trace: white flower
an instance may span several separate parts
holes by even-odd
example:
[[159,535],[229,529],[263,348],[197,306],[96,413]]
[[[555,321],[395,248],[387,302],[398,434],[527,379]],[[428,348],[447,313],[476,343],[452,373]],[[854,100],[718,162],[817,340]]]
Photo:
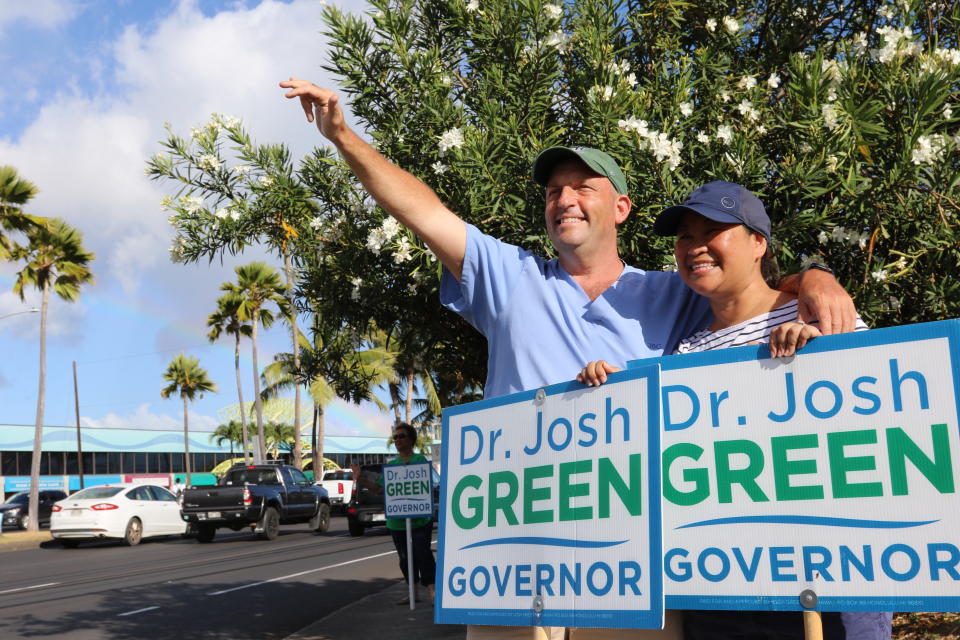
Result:
[[777,89],[781,83],[781,79],[779,75],[773,72],[766,81],[767,86],[772,89]]
[[434,262],[437,260],[436,256],[432,250],[428,247],[424,248],[424,253],[427,257],[430,262]]
[[942,116],[943,114],[944,119],[949,119],[953,116],[952,115],[953,112],[951,107],[949,104],[945,104],[942,111]]
[[238,118],[233,116],[218,114],[214,114],[214,119],[217,123],[225,128],[235,128],[241,124],[241,120]]
[[240,219],[241,215],[240,211],[236,209],[231,209],[229,216],[232,221],[236,221]]
[[549,4],[544,6],[544,13],[549,19],[556,20],[562,17],[563,13],[563,9],[561,5]]
[[705,24],[705,28],[710,32],[714,32],[717,26],[717,22],[714,18],[709,18]]
[[865,249],[870,238],[870,234],[866,232],[862,232],[864,233],[860,233],[856,243],[860,249]]
[[802,142],[799,148],[799,150],[803,153],[809,153],[813,150],[810,144],[806,142]]
[[709,135],[702,132],[698,132],[696,136],[697,141],[702,144],[708,144],[710,139]]
[[887,20],[892,20],[894,17],[894,13],[891,7],[883,7],[879,9],[878,13]]
[[411,245],[408,238],[405,236],[400,240],[394,253],[393,260],[395,264],[401,264],[408,261],[412,258]]
[[831,155],[826,158],[827,171],[834,173],[837,171],[838,163],[838,159],[835,155]]
[[683,116],[687,117],[691,116],[693,112],[693,107],[692,103],[688,102],[684,102],[679,105],[680,112]]
[[728,146],[732,141],[733,135],[732,127],[729,125],[720,125],[717,129],[716,137],[721,140]]
[[875,281],[879,282],[883,282],[887,279],[888,275],[887,271],[881,268],[871,272],[871,275]]
[[867,47],[867,38],[865,33],[858,33],[853,40],[853,46],[854,50],[859,51],[865,50]]
[[749,75],[742,77],[738,83],[738,87],[742,89],[749,90],[753,89],[757,84],[756,79],[752,76]]
[[248,175],[252,170],[252,166],[248,165],[238,165],[233,168],[234,172],[239,175],[244,176]]
[[629,87],[634,87],[637,83],[636,74],[632,72],[625,76],[625,81]]
[[818,240],[821,245],[826,245],[830,238],[826,232],[825,231],[821,231],[818,236]]
[[822,104],[821,110],[824,124],[828,129],[833,130],[839,126],[838,118],[839,114],[837,107],[831,103]]
[[[763,135],[767,133],[767,128],[763,125],[757,125],[755,129],[758,134]],[[753,114],[757,114],[756,110]],[[756,119],[754,118],[756,117],[752,118],[750,119]]]
[[595,85],[588,90],[588,99],[595,101],[609,101],[613,95],[613,87],[608,85],[605,86]]
[[726,30],[731,34],[737,33],[740,27],[738,22],[733,17],[729,16],[724,16],[723,20],[723,25]]
[[731,98],[731,96],[729,92],[725,90],[721,90],[719,94],[721,101],[725,103],[730,102]]
[[274,181],[272,177],[268,175],[264,175],[259,178],[259,182],[260,186],[267,188],[273,185]]
[[883,47],[873,51],[879,62],[886,63],[900,57],[915,56],[921,54],[922,48],[913,38],[913,34],[909,26],[899,30],[893,27],[879,27],[876,32],[882,36]]
[[228,208],[220,208],[215,212],[214,216],[219,219],[222,220],[226,218],[230,215],[231,210]]
[[622,75],[626,73],[629,69],[629,65],[628,61],[624,60],[619,63],[615,62],[612,62],[606,65],[606,70],[610,73],[614,75]]
[[369,232],[366,242],[366,246],[371,252],[379,254],[388,240],[385,234],[380,227]]
[[217,156],[210,154],[202,154],[197,160],[197,164],[200,168],[212,171],[218,169],[222,163]]
[[363,279],[359,277],[355,277],[350,280],[352,287],[351,295],[351,299],[355,300],[359,300],[360,296],[360,292],[359,290],[363,283]]
[[479,0],[471,0],[467,3],[466,8],[468,11],[475,12],[479,9]]
[[431,165],[431,168],[436,174],[441,175],[446,171],[448,167],[439,161],[437,161]]
[[632,116],[625,120],[618,120],[618,127],[626,131],[632,131],[638,134],[642,137],[646,137],[648,134],[648,123],[644,120],[638,120],[636,117]]
[[203,205],[203,201],[201,198],[193,196],[185,196],[180,199],[180,207],[187,213],[195,213],[201,209]]
[[740,113],[746,117],[751,120],[755,120],[759,114],[757,110],[753,107],[751,101],[744,99],[736,108]]
[[172,196],[165,196],[161,198],[160,205],[160,210],[166,210],[170,209],[173,203],[173,199]]
[[321,216],[316,216],[309,222],[309,227],[314,230],[318,230],[322,227],[323,223]]
[[543,44],[547,47],[552,47],[556,48],[558,52],[564,52],[569,46],[572,37],[562,31],[558,30],[551,34]]
[[460,129],[455,127],[448,130],[439,136],[439,142],[438,146],[441,155],[444,155],[449,149],[462,147],[464,143],[464,138]]
[[947,141],[942,134],[933,134],[929,136],[920,136],[912,152],[912,161],[914,165],[928,164],[932,165],[938,162],[946,151]]

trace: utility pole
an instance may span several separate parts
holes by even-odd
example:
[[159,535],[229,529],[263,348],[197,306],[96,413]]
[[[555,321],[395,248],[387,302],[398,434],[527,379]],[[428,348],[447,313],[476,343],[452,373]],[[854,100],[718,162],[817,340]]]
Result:
[[[81,439],[81,431],[79,407],[77,367],[76,360],[72,362],[75,397],[76,434],[77,440],[77,454],[79,477],[79,487],[82,491],[84,487],[84,474],[83,455]],[[69,487],[66,487],[68,494],[69,492]]]

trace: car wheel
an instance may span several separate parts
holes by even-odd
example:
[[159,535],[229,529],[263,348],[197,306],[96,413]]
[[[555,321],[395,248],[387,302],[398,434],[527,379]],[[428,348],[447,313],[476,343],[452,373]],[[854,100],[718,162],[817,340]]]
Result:
[[123,544],[127,546],[136,546],[142,541],[143,528],[142,523],[138,518],[134,517],[128,522],[123,539]]
[[75,548],[79,545],[80,541],[72,539],[59,539],[58,541],[61,546],[65,548],[71,549]]
[[29,514],[24,514],[20,516],[18,521],[18,525],[17,525],[20,530],[24,530],[28,529],[30,523]]
[[329,528],[330,520],[330,506],[325,503],[321,503],[318,508],[318,513],[311,521],[311,527],[318,533],[326,532]]
[[350,535],[354,537],[363,535],[365,531],[365,526],[355,518],[348,518],[348,527]]
[[267,507],[261,520],[258,524],[260,531],[260,538],[268,540],[273,540],[277,538],[279,533],[279,515],[274,507]]
[[198,525],[196,532],[196,538],[199,543],[209,543],[213,541],[216,533],[216,527],[209,525]]

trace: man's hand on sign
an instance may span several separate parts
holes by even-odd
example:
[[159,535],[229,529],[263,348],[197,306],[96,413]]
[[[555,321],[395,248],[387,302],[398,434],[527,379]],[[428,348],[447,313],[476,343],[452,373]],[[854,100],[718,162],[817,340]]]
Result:
[[786,357],[794,355],[797,349],[804,347],[809,340],[822,335],[821,331],[816,327],[798,321],[785,323],[776,327],[771,331],[769,345],[771,357]]
[[620,368],[612,365],[603,360],[589,362],[581,371],[575,379],[583,384],[589,386],[598,386],[607,381],[607,375],[621,370]]

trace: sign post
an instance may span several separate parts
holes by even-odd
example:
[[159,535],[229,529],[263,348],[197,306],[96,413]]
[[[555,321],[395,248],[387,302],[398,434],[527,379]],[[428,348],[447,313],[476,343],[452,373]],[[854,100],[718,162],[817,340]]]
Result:
[[383,471],[385,506],[385,515],[387,519],[406,519],[406,533],[409,605],[411,610],[415,610],[415,589],[416,577],[414,573],[414,556],[412,546],[412,537],[411,518],[433,517],[433,493],[431,467],[429,462],[407,464],[383,465]]
[[438,560],[438,601],[436,623],[526,626],[663,628],[662,554],[661,547],[658,367],[653,366],[621,373],[618,383],[591,389],[572,382],[445,409],[443,415],[444,458]]

